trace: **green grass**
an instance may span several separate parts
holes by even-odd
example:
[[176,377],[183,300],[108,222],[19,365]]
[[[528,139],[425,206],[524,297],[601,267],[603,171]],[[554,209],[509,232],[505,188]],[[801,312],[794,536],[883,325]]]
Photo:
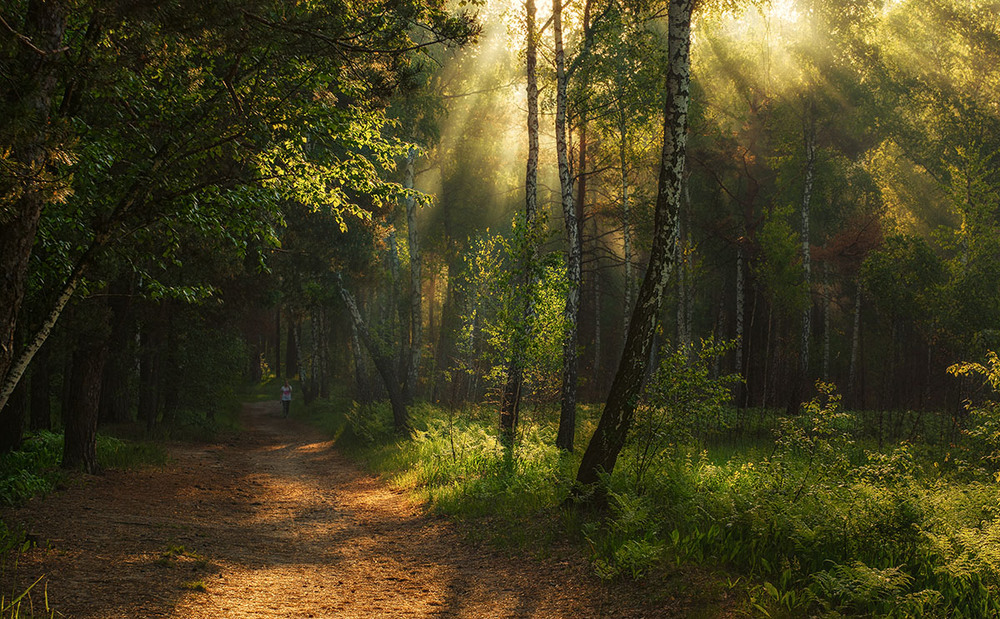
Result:
[[[397,487],[419,493],[433,511],[453,517],[471,537],[508,549],[529,549],[542,557],[570,538],[589,558],[597,575],[610,581],[646,579],[659,584],[650,589],[673,590],[680,574],[701,573],[712,591],[740,591],[739,607],[750,616],[980,617],[1000,614],[1000,500],[993,463],[982,460],[981,453],[953,433],[950,417],[925,413],[886,415],[840,411],[835,400],[816,401],[799,416],[788,419],[773,411],[725,411],[726,419],[714,419],[688,442],[655,442],[656,457],[638,484],[636,437],[622,453],[614,475],[605,480],[609,501],[604,513],[561,509],[570,490],[580,455],[561,453],[553,447],[556,412],[543,410],[525,413],[514,451],[507,452],[497,440],[495,412],[485,407],[452,412],[420,402],[412,407],[413,437],[398,437],[391,432],[391,412],[386,404],[362,406],[342,400],[314,403],[300,412],[303,418],[321,423],[345,451]],[[600,408],[582,409],[577,447],[584,447]]]

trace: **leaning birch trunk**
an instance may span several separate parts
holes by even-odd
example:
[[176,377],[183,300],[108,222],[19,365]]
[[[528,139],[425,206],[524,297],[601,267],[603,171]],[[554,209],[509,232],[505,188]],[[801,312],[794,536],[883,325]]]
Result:
[[422,310],[421,263],[416,216],[416,201],[412,191],[414,184],[414,170],[417,151],[415,147],[411,147],[408,152],[404,183],[404,188],[411,191],[406,197],[405,202],[407,221],[410,268],[410,332],[409,353],[404,391],[406,401],[412,401],[417,385],[422,347]]
[[368,404],[372,401],[373,397],[364,356],[357,327],[353,319],[351,322],[351,346],[355,369],[355,378],[359,396],[359,400],[364,404]]
[[567,289],[564,311],[565,333],[563,343],[563,369],[560,419],[556,446],[572,452],[575,429],[578,367],[577,342],[581,278],[581,251],[577,217],[573,193],[573,183],[568,154],[566,118],[567,96],[567,76],[565,68],[565,55],[562,38],[562,0],[553,0],[553,20],[557,82],[556,109],[556,145],[565,231],[567,239]]
[[382,354],[373,338],[352,294],[345,287],[339,274],[337,274],[336,280],[340,295],[346,307],[357,330],[358,335],[368,351],[382,379],[388,393],[392,410],[395,430],[399,433],[408,433],[410,429],[407,411],[395,370],[392,359]]
[[3,409],[34,356],[45,342],[83,278],[84,271],[88,268],[97,251],[102,248],[109,238],[106,233],[99,233],[86,251],[81,255],[52,305],[48,315],[43,321],[28,344],[8,367],[0,389],[0,412]]
[[677,218],[686,161],[687,114],[690,97],[690,29],[694,0],[671,0],[669,10],[668,49],[669,66],[667,72],[664,118],[664,131],[655,214],[654,236],[647,270],[640,288],[621,360],[597,428],[583,456],[577,478],[580,487],[592,486],[598,482],[602,472],[610,474],[613,470],[630,428],[646,371],[658,319],[673,263],[677,238]]
[[[532,291],[533,283],[530,273],[530,263],[534,255],[533,247],[526,250],[521,258],[524,316],[524,333],[515,335],[506,371],[500,406],[500,427],[502,439],[508,444],[512,444],[518,420],[523,378],[524,350],[532,325],[534,312]],[[539,148],[538,92],[536,66],[537,54],[536,10],[534,0],[525,0],[526,22],[527,129],[528,137],[528,150],[525,181],[525,214],[526,232],[532,235],[537,213],[537,179]]]

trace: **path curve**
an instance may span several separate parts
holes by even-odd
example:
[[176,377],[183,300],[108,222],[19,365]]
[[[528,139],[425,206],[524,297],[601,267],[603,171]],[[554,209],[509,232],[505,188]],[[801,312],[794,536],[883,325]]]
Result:
[[[164,467],[81,478],[60,492],[3,514],[4,522],[22,525],[41,545],[20,558],[16,572],[8,567],[0,580],[6,594],[44,574],[51,606],[64,616],[85,619],[161,617],[192,619],[287,617],[639,617],[676,616],[670,605],[638,608],[626,585],[603,585],[592,576],[584,562],[508,555],[464,543],[448,520],[428,515],[408,495],[394,491],[374,477],[361,472],[312,427],[280,417],[277,402],[246,404],[243,413],[244,431],[221,444],[170,446],[171,463]],[[33,597],[37,609],[42,598],[38,591]]]

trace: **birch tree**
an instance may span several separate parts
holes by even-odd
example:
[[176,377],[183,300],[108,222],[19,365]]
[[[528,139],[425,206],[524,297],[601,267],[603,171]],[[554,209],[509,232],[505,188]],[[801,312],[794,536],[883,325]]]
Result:
[[564,315],[566,333],[563,344],[563,373],[560,422],[556,444],[562,449],[572,450],[575,425],[578,366],[577,344],[578,340],[578,318],[580,302],[581,270],[581,249],[579,225],[573,192],[573,181],[568,152],[566,119],[568,74],[566,69],[562,19],[562,0],[553,0],[553,22],[557,87],[555,125],[557,154],[564,225],[567,241],[567,290]]
[[[523,297],[524,315],[522,329],[515,329],[500,405],[500,420],[501,434],[508,443],[513,441],[519,414],[526,344],[530,333],[533,313],[531,288],[533,283],[530,266],[534,253],[529,244],[522,258],[520,269],[523,285],[521,289]],[[526,34],[527,125],[528,149],[525,178],[525,223],[529,237],[537,219],[537,187],[539,148],[538,90],[537,77],[537,47],[536,8],[534,0],[525,0]]]
[[612,472],[631,425],[648,362],[658,318],[676,254],[678,215],[685,173],[688,108],[690,97],[690,69],[691,23],[695,0],[670,0],[668,17],[668,66],[666,70],[666,96],[664,104],[663,138],[655,212],[654,233],[649,264],[640,289],[630,325],[623,354],[597,428],[583,456],[576,481],[584,488],[597,483],[601,472]]

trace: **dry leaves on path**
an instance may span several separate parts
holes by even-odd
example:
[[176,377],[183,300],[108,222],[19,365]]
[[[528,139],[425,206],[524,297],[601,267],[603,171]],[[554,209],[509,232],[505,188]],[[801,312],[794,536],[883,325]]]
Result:
[[[62,616],[93,619],[167,617],[191,619],[269,617],[649,617],[678,615],[671,607],[643,607],[625,588],[599,583],[583,562],[507,555],[464,543],[449,521],[428,515],[409,498],[358,470],[312,428],[281,418],[276,403],[259,403],[244,407],[244,432],[225,444],[172,446],[169,466],[78,479],[65,490],[2,515],[4,522],[22,526],[43,543],[19,558],[16,571],[7,566],[0,583],[8,594],[44,575],[51,606]],[[42,599],[40,589],[32,597],[37,609]]]

